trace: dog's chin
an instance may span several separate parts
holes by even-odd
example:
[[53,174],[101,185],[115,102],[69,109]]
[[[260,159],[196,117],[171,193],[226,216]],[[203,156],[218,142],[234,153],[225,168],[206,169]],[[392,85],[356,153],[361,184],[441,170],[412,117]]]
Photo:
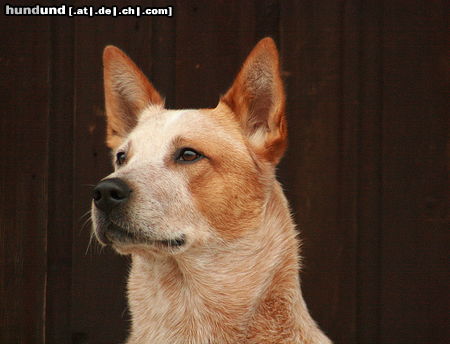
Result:
[[108,245],[115,249],[119,254],[130,254],[136,251],[149,250],[153,251],[155,250],[168,250],[173,251],[181,248],[186,245],[186,238],[184,234],[177,237],[164,239],[154,239],[142,236],[134,233],[110,222],[97,227],[96,232],[97,238],[101,244]]

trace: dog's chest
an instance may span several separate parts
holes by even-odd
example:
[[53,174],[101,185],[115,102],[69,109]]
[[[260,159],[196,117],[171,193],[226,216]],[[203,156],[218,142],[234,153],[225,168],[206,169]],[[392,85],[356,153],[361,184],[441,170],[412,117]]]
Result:
[[130,344],[147,342],[156,343],[186,343],[186,337],[191,344],[219,343],[218,335],[214,329],[214,319],[211,318],[211,314],[202,300],[195,291],[189,288],[175,269],[169,262],[154,261],[152,265],[133,264],[128,283],[128,294],[130,309],[132,317],[132,336],[128,343]]
[[[183,343],[200,344],[247,343],[247,329],[256,309],[256,305],[267,285],[270,266],[260,257],[252,256],[247,259],[239,259],[218,254],[208,260],[205,256],[185,257],[183,259],[148,257],[133,256],[132,268],[129,276],[128,291],[129,304],[132,317],[132,339],[127,344],[148,343],[168,343],[172,344]],[[248,266],[260,273],[245,270]],[[269,254],[264,252],[263,256],[267,258]]]

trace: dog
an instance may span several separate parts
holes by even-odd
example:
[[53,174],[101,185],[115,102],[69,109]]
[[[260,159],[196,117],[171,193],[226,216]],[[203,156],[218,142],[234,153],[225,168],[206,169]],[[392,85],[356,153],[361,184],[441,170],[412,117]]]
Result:
[[287,145],[287,127],[285,115],[285,97],[280,72],[278,52],[273,39],[265,38],[256,45],[247,58],[231,87],[221,98],[214,109],[167,110],[164,106],[164,100],[144,74],[123,51],[113,46],[107,46],[103,53],[105,99],[107,123],[107,144],[112,150],[114,172],[98,183],[93,192],[92,211],[93,231],[100,244],[109,245],[119,253],[132,257],[127,289],[132,325],[127,344],[157,343],[178,344],[235,344],[332,343],[311,318],[301,293],[299,278],[299,242],[288,204],[274,173]]

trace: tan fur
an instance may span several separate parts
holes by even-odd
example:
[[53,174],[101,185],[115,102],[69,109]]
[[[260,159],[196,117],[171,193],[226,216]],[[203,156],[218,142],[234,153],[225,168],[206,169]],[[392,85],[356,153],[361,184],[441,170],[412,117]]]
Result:
[[[108,144],[113,150],[127,152],[127,161],[108,177],[121,178],[133,190],[125,205],[106,215],[93,205],[94,232],[101,242],[101,233],[106,233],[111,245],[120,253],[133,256],[128,285],[128,296],[133,325],[127,344],[155,343],[192,344],[331,343],[311,318],[301,295],[299,276],[299,242],[286,199],[275,177],[275,168],[286,148],[287,132],[284,113],[285,99],[279,71],[278,55],[274,42],[268,37],[257,45],[248,57],[230,90],[224,95],[215,109],[189,110],[165,110],[160,96],[142,73],[123,52],[113,47],[106,47],[104,56],[106,105],[108,122]],[[182,147],[193,148],[205,157],[189,164],[180,163],[175,156]],[[112,223],[140,239],[126,240],[112,234],[105,223]],[[162,245],[161,241],[174,239],[184,237],[186,242],[178,247]]]

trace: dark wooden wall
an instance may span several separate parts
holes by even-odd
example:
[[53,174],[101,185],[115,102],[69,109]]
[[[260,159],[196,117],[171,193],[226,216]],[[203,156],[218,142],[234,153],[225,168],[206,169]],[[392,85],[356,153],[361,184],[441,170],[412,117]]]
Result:
[[[448,343],[448,201],[447,158],[448,128],[447,91],[449,70],[447,40],[448,8],[445,1],[403,0],[294,1],[186,1],[173,3],[175,17],[68,18],[57,17],[0,17],[0,111],[0,343],[118,343],[125,339],[128,323],[124,292],[128,261],[106,249],[102,251],[93,243],[89,249],[90,225],[82,226],[90,204],[91,186],[112,170],[104,143],[104,131],[101,53],[105,44],[114,44],[125,50],[142,68],[173,107],[212,107],[226,90],[245,57],[257,40],[269,34],[277,40],[280,49],[288,98],[290,148],[278,171],[284,185],[303,238],[304,270],[302,274],[303,291],[314,318],[336,343]],[[157,0],[132,2],[163,7],[171,2]]]

